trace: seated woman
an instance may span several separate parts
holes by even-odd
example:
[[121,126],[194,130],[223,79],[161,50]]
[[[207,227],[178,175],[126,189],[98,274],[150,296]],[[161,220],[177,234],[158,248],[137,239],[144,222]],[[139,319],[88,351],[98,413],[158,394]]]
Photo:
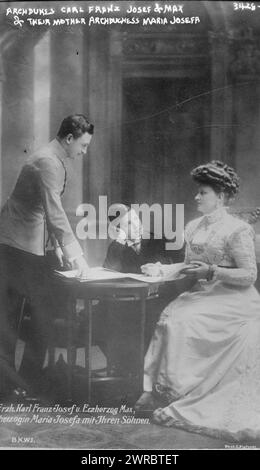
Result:
[[[225,203],[238,192],[239,180],[234,170],[221,162],[215,161],[195,168],[191,174],[198,186],[198,193],[195,198],[199,211],[204,215],[192,221],[186,227],[186,267],[183,271],[188,277],[195,277],[197,281],[191,289],[183,293],[166,307],[161,315],[145,358],[144,381],[144,393],[136,404],[136,409],[152,409],[154,422],[164,425],[180,427],[187,430],[218,436],[226,435],[237,439],[260,436],[260,297],[254,286],[257,274],[255,255],[253,229],[249,224],[227,213]],[[143,271],[149,274],[149,269],[144,266]]]

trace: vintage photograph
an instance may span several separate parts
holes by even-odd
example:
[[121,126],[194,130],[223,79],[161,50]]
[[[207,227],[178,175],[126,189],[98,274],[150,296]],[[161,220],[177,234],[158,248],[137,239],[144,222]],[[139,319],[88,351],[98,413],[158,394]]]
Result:
[[[103,450],[166,451],[190,449],[260,449],[260,157],[260,2],[202,1],[0,1],[0,449],[66,449]],[[97,464],[96,457],[86,451],[86,464]]]

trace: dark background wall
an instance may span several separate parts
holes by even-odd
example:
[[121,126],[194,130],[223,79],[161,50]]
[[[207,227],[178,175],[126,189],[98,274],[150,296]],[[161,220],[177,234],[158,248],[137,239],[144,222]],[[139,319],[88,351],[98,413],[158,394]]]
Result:
[[[195,216],[193,201],[195,190],[190,181],[189,172],[193,166],[216,157],[235,166],[242,179],[241,193],[236,203],[237,208],[251,208],[260,205],[260,186],[258,182],[260,170],[259,150],[260,104],[259,71],[260,67],[259,50],[260,32],[257,17],[248,12],[238,15],[233,10],[233,2],[201,2],[184,2],[187,15],[201,17],[200,25],[137,27],[71,27],[27,29],[20,30],[9,25],[2,13],[0,30],[2,67],[1,78],[1,200],[4,201],[10,192],[26,156],[37,147],[55,136],[59,123],[65,115],[76,112],[85,112],[95,124],[95,136],[90,147],[88,159],[73,166],[74,178],[69,181],[64,202],[73,224],[77,222],[74,211],[80,202],[90,202],[97,207],[100,194],[108,196],[108,205],[116,201],[185,204],[185,220]],[[89,255],[93,263],[101,262],[107,243],[88,241]],[[256,224],[256,231],[260,233],[260,228]]]

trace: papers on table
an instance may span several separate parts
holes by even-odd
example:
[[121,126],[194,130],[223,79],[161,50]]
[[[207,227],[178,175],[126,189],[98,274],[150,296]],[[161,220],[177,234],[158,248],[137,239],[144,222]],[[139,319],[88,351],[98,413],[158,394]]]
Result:
[[184,278],[185,276],[185,274],[180,274],[180,271],[186,266],[187,266],[183,261],[182,263],[166,264],[162,264],[160,267],[161,272],[163,273],[162,277],[164,281],[178,280]]
[[70,279],[77,279],[82,282],[98,281],[118,279],[125,279],[129,278],[140,281],[149,283],[153,283],[165,281],[169,281],[185,277],[178,272],[184,267],[184,263],[176,263],[169,265],[161,265],[162,276],[148,276],[143,274],[123,273],[115,271],[110,270],[102,267],[98,267],[90,268],[88,272],[88,277],[85,279],[77,278],[77,270],[61,271],[55,270],[61,276]]
[[[95,267],[93,268],[89,268],[88,272],[89,274],[87,279],[80,279],[79,277],[79,280],[84,281],[92,281],[107,280],[124,278],[129,277],[126,274],[115,271],[110,270],[100,267]],[[60,275],[64,277],[73,279],[73,278],[77,279],[77,270],[61,271],[56,270],[56,272]]]
[[163,281],[163,277],[161,276],[149,276],[142,274],[136,274],[129,273],[126,277],[134,279],[140,281],[148,283],[152,283],[161,282]]
[[77,270],[61,271],[55,271],[61,276],[70,279],[77,279],[81,282],[101,281],[121,279],[127,279],[131,278],[140,281],[144,282],[153,283],[159,282],[163,280],[161,276],[156,277],[152,277],[141,274],[125,273],[110,270],[100,267],[96,267],[94,268],[90,268],[88,272],[88,277],[85,279],[77,278]]

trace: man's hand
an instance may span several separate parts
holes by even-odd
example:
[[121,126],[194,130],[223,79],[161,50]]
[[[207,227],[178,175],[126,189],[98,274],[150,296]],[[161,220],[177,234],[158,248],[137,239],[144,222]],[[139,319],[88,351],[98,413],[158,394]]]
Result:
[[64,257],[62,249],[58,246],[57,246],[54,251],[55,251],[55,255],[58,260],[60,268],[61,267],[65,266],[64,265]]
[[76,269],[77,271],[77,277],[81,278],[82,279],[86,279],[88,276],[89,267],[84,257],[82,256],[78,256],[72,263],[72,269]]

